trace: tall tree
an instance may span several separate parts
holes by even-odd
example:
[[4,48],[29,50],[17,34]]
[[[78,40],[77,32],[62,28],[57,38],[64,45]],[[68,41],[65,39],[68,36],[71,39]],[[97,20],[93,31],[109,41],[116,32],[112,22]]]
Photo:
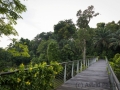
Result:
[[95,36],[94,36],[93,40],[95,47],[100,47],[98,48],[104,47],[108,48],[110,42],[109,38],[110,40],[111,36],[110,30],[108,30],[105,28],[97,28],[95,32]]
[[[88,38],[88,34],[86,34],[89,27],[89,23],[92,18],[97,16],[98,15],[100,14],[98,13],[94,13],[96,12],[92,10],[94,10],[94,6],[90,5],[92,6],[87,6],[89,7],[85,10],[84,11],[80,10],[78,11],[76,15],[78,17],[77,24],[78,27],[80,29],[78,30],[83,37],[80,37],[81,39],[80,43],[81,41],[82,43],[83,48],[82,46],[83,49],[83,62],[85,65],[86,51],[86,38]],[[87,35],[87,36],[86,37],[86,35]]]

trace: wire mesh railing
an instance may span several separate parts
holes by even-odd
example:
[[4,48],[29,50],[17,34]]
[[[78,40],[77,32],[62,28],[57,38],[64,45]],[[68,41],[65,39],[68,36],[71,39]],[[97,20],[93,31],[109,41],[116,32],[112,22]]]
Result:
[[63,69],[60,73],[55,76],[55,80],[53,80],[54,86],[55,89],[62,85],[64,83],[68,80],[73,77],[77,74],[81,72],[97,61],[98,61],[98,57],[94,58],[86,59],[85,61],[85,65],[83,64],[83,60],[82,59],[78,60],[71,61],[67,62],[60,63],[63,67]]
[[107,68],[110,82],[110,85],[112,90],[120,90],[120,83],[115,74],[110,64],[109,63],[107,58],[106,57]]
[[[3,77],[6,79],[3,83],[2,79],[0,79],[0,90],[10,90],[12,89],[6,89],[9,88],[13,88],[12,90],[36,90],[35,88],[37,87],[40,90],[40,88],[45,88],[44,84],[43,87],[41,87],[42,83],[41,80],[41,76],[42,78],[46,78],[50,79],[49,78],[48,76],[50,75],[47,75],[43,77],[42,73],[42,71],[44,75],[46,69],[47,71],[48,67],[50,70],[49,66],[46,66],[45,70],[43,70],[40,68],[34,68],[34,71],[28,71],[28,69],[24,69],[24,72],[22,73],[23,75],[19,75],[19,70],[14,71],[12,72],[8,72],[0,73],[0,78]],[[67,62],[63,62],[59,64],[64,68],[54,77],[56,78],[53,80],[54,88],[55,89],[60,86],[68,80],[73,77],[77,74],[81,72],[87,68],[98,60],[98,57],[94,58],[87,59],[85,60],[85,64],[83,64],[83,60],[82,59],[78,60],[71,61]],[[18,85],[17,89],[14,89],[14,85],[14,84],[11,83],[16,82],[15,80],[14,82],[14,80],[15,77],[17,81],[16,85],[17,87]],[[10,77],[11,80],[13,80],[13,82],[8,82],[10,81],[6,78],[9,77]],[[22,78],[25,80],[18,80],[19,78],[18,77]],[[21,86],[20,84],[21,87],[19,87],[18,83],[19,84],[20,82]],[[29,83],[28,79],[31,80]],[[25,83],[21,81],[26,81]],[[32,74],[35,76],[30,75]],[[14,77],[13,79],[11,78]],[[23,77],[24,75],[24,78]],[[31,85],[28,85],[29,84]],[[2,88],[3,86],[3,89]]]

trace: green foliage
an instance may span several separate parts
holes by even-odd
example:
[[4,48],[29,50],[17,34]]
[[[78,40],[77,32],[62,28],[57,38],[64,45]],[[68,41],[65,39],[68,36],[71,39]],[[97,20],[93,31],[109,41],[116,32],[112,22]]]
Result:
[[104,22],[102,23],[97,23],[97,28],[104,28],[105,27],[105,23]]
[[37,53],[45,53],[46,54],[48,43],[49,45],[49,41],[43,40],[42,40],[39,45],[37,49]]
[[89,27],[89,23],[92,18],[97,16],[98,14],[99,16],[99,13],[95,13],[95,11],[93,11],[94,7],[94,6],[91,5],[90,7],[89,5],[87,9],[83,11],[81,10],[77,11],[76,17],[77,16],[78,17],[77,24],[78,27],[81,28],[88,28]]
[[106,56],[106,51],[102,51],[101,55],[100,53],[100,58],[103,59],[104,59],[104,56]]
[[84,71],[87,67],[83,64],[82,65],[82,71]]
[[7,19],[8,19],[10,23],[15,23],[16,25],[16,21],[18,18],[22,18],[20,15],[21,13],[26,11],[26,6],[21,3],[20,0],[11,0],[13,1],[5,0],[0,0],[0,6],[1,6],[0,10],[0,14],[5,14]]
[[[120,57],[116,60],[116,64],[120,65]],[[119,65],[119,67],[120,67],[120,66]]]
[[63,59],[65,61],[70,61],[75,60],[77,55],[76,51],[74,51],[74,49],[73,45],[69,44],[71,43],[66,43],[68,44],[65,44],[61,50],[61,59]]
[[113,59],[113,62],[117,62],[116,61],[120,56],[120,54],[119,53],[115,54],[115,55]]
[[30,62],[29,58],[30,59],[29,49],[28,51],[28,45],[27,47],[26,43],[21,43],[23,42],[17,41],[17,40],[13,38],[12,40],[13,42],[9,44],[7,50],[6,48],[7,52],[9,52],[11,56],[10,60],[12,63],[11,67],[12,66],[14,65],[12,64],[19,65],[22,63],[26,64]]
[[13,56],[14,57],[20,56],[25,57],[30,57],[29,53],[28,55],[28,50],[27,45],[24,45],[20,43],[16,43],[14,46],[14,47],[8,49],[8,53],[9,51]]
[[116,32],[119,28],[120,28],[118,23],[115,23],[115,21],[111,21],[113,22],[109,22],[104,26],[108,29],[106,30],[111,30],[112,33]]
[[43,32],[39,34],[35,37],[35,39],[44,40],[50,40],[48,39],[52,36],[53,32]]
[[118,29],[118,30],[114,32],[111,36],[110,40],[110,44],[109,47],[113,47],[115,50],[120,47],[120,29]]
[[104,47],[108,47],[109,43],[110,35],[110,31],[105,28],[97,28],[95,34],[94,38],[93,38],[95,46],[96,47],[100,47],[100,48]]
[[[4,34],[5,35],[7,36],[12,34],[13,35],[18,35],[17,31],[14,29],[12,25],[15,24],[17,24],[16,20],[23,17],[20,16],[21,13],[26,11],[26,6],[21,3],[20,0],[11,0],[13,1],[5,0],[0,0],[0,15],[4,16],[2,17],[0,17],[0,36]],[[3,20],[6,19],[7,19],[7,23]]]
[[2,48],[0,48],[0,72],[10,67],[11,63],[10,61],[12,57],[11,53],[10,53],[6,50]]
[[7,23],[7,24],[2,21],[4,20],[0,19],[0,23],[3,23],[1,24],[0,25],[0,36],[1,38],[3,34],[6,36],[8,36],[12,34],[13,35],[18,35],[17,31],[16,31],[12,25],[13,24]]
[[56,62],[51,62],[49,66],[46,66],[48,65],[44,62],[45,63],[35,64],[34,67],[31,63],[29,66],[25,71],[25,67],[22,63],[19,67],[19,70],[14,72],[15,73],[10,74],[0,75],[0,90],[50,90],[54,88],[53,81],[55,77],[55,75],[59,73],[62,69],[62,66],[60,65]]
[[110,62],[110,64],[112,67],[118,79],[120,80],[120,54],[118,52],[114,57],[112,62]]
[[51,41],[48,46],[47,51],[47,55],[49,62],[52,61],[60,61],[59,49],[58,45],[56,41]]
[[76,29],[75,25],[71,19],[68,20],[62,21],[57,22],[59,23],[55,25],[54,26],[54,32],[57,36],[57,38],[58,36],[57,41],[59,41],[63,39],[68,39],[72,38],[73,34],[75,33]]
[[119,35],[120,31],[120,26],[118,21],[118,23],[114,23],[116,22],[114,21],[110,22],[105,24],[106,23],[99,23],[97,24],[97,28],[95,30],[95,34],[93,40],[95,42],[93,42],[97,52],[98,52],[101,54],[105,49],[106,53],[106,54],[109,59],[113,57],[115,53],[119,53],[120,47],[120,35],[119,37],[120,33]]

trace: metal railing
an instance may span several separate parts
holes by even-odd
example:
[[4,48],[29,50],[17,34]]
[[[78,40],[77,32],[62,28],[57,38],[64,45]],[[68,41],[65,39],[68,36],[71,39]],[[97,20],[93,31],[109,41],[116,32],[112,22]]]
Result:
[[105,58],[106,60],[108,73],[109,78],[110,82],[111,85],[110,85],[112,89],[113,90],[120,90],[120,83],[115,74],[110,64],[109,63],[107,58]]
[[[54,81],[53,79],[54,87],[55,89],[60,86],[68,80],[73,77],[77,74],[81,72],[87,68],[98,60],[98,57],[94,58],[90,58],[85,60],[85,65],[83,64],[83,60],[82,59],[78,60],[71,61],[67,62],[63,62],[59,64],[62,65],[63,69],[61,72],[56,75]],[[0,76],[4,76],[5,77],[10,76],[18,72],[19,72],[19,70],[15,70],[17,71],[9,72],[0,73]],[[24,70],[27,71],[27,69]],[[38,79],[40,79],[39,77]],[[32,88],[32,85],[31,86]]]
[[60,73],[56,75],[55,80],[53,81],[55,89],[56,88],[60,86],[68,80],[73,77],[77,74],[81,72],[97,61],[98,61],[98,57],[97,57],[95,58],[86,59],[85,64],[84,66],[83,64],[83,60],[81,59],[82,60],[77,60],[66,62],[60,63],[63,67],[63,69]]

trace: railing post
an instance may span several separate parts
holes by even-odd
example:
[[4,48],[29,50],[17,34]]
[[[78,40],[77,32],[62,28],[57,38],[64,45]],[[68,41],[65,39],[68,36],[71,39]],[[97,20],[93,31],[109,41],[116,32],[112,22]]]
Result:
[[88,65],[92,65],[93,61],[93,59],[90,59],[90,64]]
[[97,60],[97,58],[95,58],[95,63]]
[[65,62],[64,73],[64,84],[66,81],[66,64]]
[[97,56],[96,58],[96,63],[97,61]]
[[82,60],[81,62],[81,73],[82,71]]
[[88,68],[89,66],[89,58],[88,60]]
[[74,71],[74,60],[72,63],[72,70],[71,77],[75,76],[73,75]]
[[86,69],[87,67],[87,58],[86,60]]
[[99,58],[97,55],[97,62]]
[[79,73],[79,59],[77,62],[77,73]]

